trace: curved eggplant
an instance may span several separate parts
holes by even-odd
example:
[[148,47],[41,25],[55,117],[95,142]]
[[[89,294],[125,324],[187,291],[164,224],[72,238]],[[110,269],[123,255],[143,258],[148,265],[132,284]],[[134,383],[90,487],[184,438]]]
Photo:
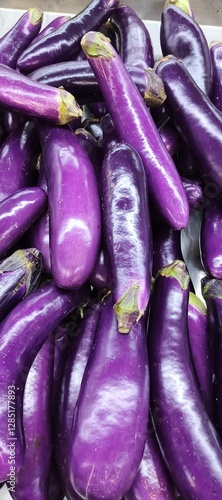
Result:
[[210,53],[212,68],[213,75],[212,80],[212,87],[211,91],[210,98],[213,103],[220,112],[222,112],[222,43],[220,42],[216,42],[210,45]]
[[[136,149],[142,160],[146,172],[148,189],[153,203],[167,223],[175,229],[180,229],[188,224],[189,209],[184,189],[174,163],[163,142],[154,123],[150,113],[130,77],[122,61],[109,42],[101,33],[89,32],[84,35],[81,42],[82,47],[96,75],[104,97],[107,108],[112,118],[121,141],[125,142]],[[133,107],[129,105],[129,101],[134,102]]]
[[60,27],[35,43],[29,48],[29,47],[25,50],[18,60],[17,64],[20,71],[27,73],[45,65],[66,60],[70,60],[76,52],[78,52],[80,48],[80,40],[86,31],[96,29],[106,21],[110,16],[113,10],[117,7],[119,0],[91,0],[88,6],[85,7],[81,12],[74,16]]
[[48,194],[50,225],[50,242],[52,275],[57,285],[63,288],[78,288],[88,279],[94,267],[99,249],[101,234],[101,212],[97,181],[93,166],[75,134],[68,129],[63,129],[61,134],[61,128],[49,124],[41,123],[38,127],[48,188]]
[[69,453],[69,476],[72,485],[77,494],[90,500],[108,500],[121,499],[129,489],[135,477],[142,458],[145,443],[148,420],[149,390],[148,358],[146,344],[145,326],[142,319],[134,325],[128,335],[119,335],[111,294],[102,303],[102,308],[99,315],[93,347],[83,377],[79,397],[77,402]]
[[139,320],[146,310],[148,304],[150,293],[152,266],[152,240],[149,217],[149,208],[147,196],[145,172],[140,157],[134,149],[127,144],[118,143],[110,148],[102,163],[101,188],[103,219],[103,229],[104,245],[109,264],[114,305],[119,331],[123,333],[128,333],[133,324]]
[[209,95],[211,91],[212,79],[212,69],[208,43],[203,31],[197,22],[187,13],[175,5],[170,5],[162,11],[160,33],[160,40],[163,56],[173,55],[182,62],[185,67],[201,90],[206,94]]
[[200,254],[202,263],[205,270],[208,275],[218,279],[222,279],[222,240],[221,242],[222,234],[222,209],[221,202],[216,199],[211,199],[203,211],[203,215],[202,219],[200,237]]
[[152,232],[153,236],[153,262],[152,275],[155,277],[159,270],[171,264],[176,260],[183,260],[181,249],[181,232],[174,230],[165,224],[158,222],[154,221],[152,226],[153,230]]
[[73,309],[85,303],[89,296],[89,290],[88,285],[74,292],[64,291],[55,286],[54,282],[50,282],[29,295],[12,310],[0,324],[0,335],[1,339],[0,352],[0,448],[1,455],[0,474],[0,481],[8,480],[13,470],[15,475],[23,463],[25,451],[22,421],[23,394],[27,375],[37,353],[47,338],[61,320]]
[[72,18],[71,17],[70,15],[61,15],[52,20],[52,21],[45,26],[45,28],[41,29],[41,30],[29,45],[29,47],[34,43],[35,43],[44,37],[53,32],[61,26],[67,21]]
[[[151,401],[151,409],[154,426],[167,467],[180,494],[188,500],[196,498],[203,500],[207,498],[220,498],[222,494],[222,453],[221,442],[210,419],[201,394],[189,347],[187,327],[189,287],[189,279],[184,262],[176,261],[171,265],[162,269],[157,276],[153,287],[148,334],[149,344],[148,348],[150,367]],[[155,419],[155,413],[158,407],[158,419]]]

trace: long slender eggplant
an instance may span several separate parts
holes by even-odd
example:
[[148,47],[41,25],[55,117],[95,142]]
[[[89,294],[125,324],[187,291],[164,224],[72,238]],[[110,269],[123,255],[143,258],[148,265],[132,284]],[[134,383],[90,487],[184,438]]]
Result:
[[95,264],[93,271],[88,280],[89,284],[95,288],[96,289],[101,290],[105,289],[110,290],[111,288],[111,279],[109,266],[107,257],[105,252],[103,248],[101,248],[99,254],[98,258]]
[[181,139],[180,140],[180,135],[170,119],[169,118],[160,123],[157,128],[162,140],[170,154],[172,155],[177,152],[180,147]]
[[101,215],[100,202],[97,181],[93,166],[75,134],[68,129],[63,129],[62,134],[60,128],[49,124],[40,123],[38,127],[48,188],[49,215],[50,221],[50,241],[52,274],[58,286],[65,288],[78,288],[88,279],[93,269],[99,249],[101,234]]
[[[148,187],[153,202],[164,219],[175,229],[179,229],[187,225],[189,210],[185,192],[174,163],[159,134],[151,115],[120,58],[106,38],[101,33],[89,32],[82,39],[82,47],[97,77],[108,110],[112,118],[121,141],[126,142],[137,150],[143,162],[147,178]],[[129,106],[129,102],[133,102],[134,106]]]
[[32,224],[27,233],[27,240],[29,244],[37,248],[41,252],[42,258],[43,270],[47,276],[52,277],[51,259],[50,248],[50,241],[49,237],[50,229],[49,211],[47,210]]
[[0,232],[1,236],[0,247],[0,259],[10,252],[11,248],[15,245],[32,224],[44,211],[46,207],[47,196],[41,188],[37,187],[31,187],[20,190],[0,203]]
[[[162,269],[156,278],[153,290],[148,333],[149,344],[148,348],[150,367],[151,401],[151,408],[155,430],[166,463],[171,476],[180,494],[188,500],[193,499],[204,500],[208,498],[221,498],[222,492],[222,453],[221,442],[210,419],[201,394],[189,347],[188,334],[188,319],[189,278],[184,263],[176,260],[172,265]],[[154,418],[158,407],[158,420]]]
[[153,220],[152,228],[153,240],[153,262],[152,275],[155,277],[158,272],[161,268],[165,267],[172,263],[176,260],[183,260],[181,249],[181,235],[180,231],[174,230],[165,224]]
[[0,321],[8,314],[10,310],[22,300],[27,295],[37,287],[41,276],[42,266],[42,260],[40,252],[35,248],[28,248],[30,249],[18,250],[0,263]]
[[208,43],[203,31],[200,26],[191,16],[175,5],[170,5],[162,11],[160,33],[160,40],[163,57],[171,54],[180,60],[189,72],[197,84],[203,92],[209,95],[211,91],[212,79],[212,73],[211,62]]
[[79,396],[77,403],[69,452],[69,476],[72,485],[77,494],[90,500],[120,500],[129,489],[135,477],[141,461],[145,444],[147,426],[148,422],[149,390],[148,358],[146,344],[145,325],[142,318],[139,322],[135,324],[128,335],[119,335],[111,294],[102,303],[102,308],[99,315],[93,347],[84,373]]
[[26,49],[20,57],[18,61],[18,67],[21,72],[27,73],[45,65],[66,60],[70,60],[74,54],[78,52],[80,48],[80,41],[85,32],[89,30],[95,30],[105,22],[110,16],[113,10],[118,6],[119,0],[93,0],[79,13],[73,17],[56,30]]
[[87,153],[93,166],[98,180],[99,180],[101,172],[102,161],[103,157],[103,153],[101,145],[91,133],[83,127],[82,127],[75,129],[75,133],[83,148]]
[[197,168],[203,179],[212,183],[217,195],[222,189],[222,169],[220,169],[222,141],[222,115],[215,107],[208,97],[199,88],[181,62],[172,56],[161,59],[156,66],[156,70],[163,81],[167,96],[167,105],[171,117],[176,125],[187,145],[197,160]]
[[220,42],[216,42],[210,45],[210,53],[212,68],[213,77],[212,78],[212,87],[211,91],[210,98],[213,103],[220,112],[222,112],[222,43]]
[[43,14],[42,10],[37,8],[30,8],[19,18],[15,25],[13,25],[11,29],[7,31],[5,35],[0,38],[0,63],[15,69],[19,57],[23,52],[29,45],[30,43],[38,34],[42,24]]
[[33,185],[34,181],[34,164],[40,151],[40,146],[36,129],[34,123],[30,121],[27,121],[17,126],[15,130],[10,134],[4,142],[0,150],[0,202],[6,198],[14,194],[19,190]]
[[48,500],[48,493],[50,474],[52,463],[52,453],[53,445],[51,404],[54,355],[53,357],[54,345],[49,336],[38,352],[29,370],[25,385],[23,401],[23,423],[25,443],[25,453],[24,462],[16,475],[14,490],[9,484],[9,492],[14,500],[23,500],[27,498],[34,500]]
[[89,296],[89,288],[86,286],[74,292],[62,290],[55,286],[54,282],[50,282],[29,295],[12,310],[0,324],[0,335],[1,339],[0,354],[0,403],[0,448],[1,452],[0,481],[8,480],[12,467],[15,475],[23,463],[25,450],[22,420],[23,394],[25,384],[29,370],[39,350],[47,338],[61,320],[73,309],[85,303]]
[[127,333],[135,322],[139,320],[146,310],[149,301],[152,269],[152,240],[149,216],[149,208],[147,194],[145,173],[141,159],[135,150],[127,144],[118,143],[109,149],[103,161],[101,179],[101,188],[103,219],[103,225],[104,247],[107,255],[110,271],[115,313],[118,321],[118,328],[121,333]]
[[75,118],[77,118],[83,114],[73,95],[63,89],[57,89],[51,86],[42,84],[34,81],[15,70],[0,63],[0,105],[1,107],[27,115],[40,117],[58,124],[65,124]]
[[71,19],[71,16],[69,15],[63,15],[59,16],[54,19],[43,28],[35,37],[29,45],[29,47],[34,43],[35,43],[45,36],[53,32],[61,26],[70,19]]
[[110,17],[111,26],[113,25],[119,36],[119,44],[120,46],[118,52],[124,64],[141,67],[145,69],[154,65],[154,58],[152,42],[149,32],[145,25],[134,9],[126,5],[120,5],[115,10]]
[[203,211],[203,215],[201,227],[200,240],[200,250],[201,260],[204,268],[209,276],[219,279],[222,279],[222,245],[221,241],[222,231],[222,209],[221,202],[216,199],[211,199],[206,206]]
[[212,380],[213,374],[211,361],[210,344],[210,333],[207,327],[207,312],[206,307],[203,302],[198,296],[191,292],[189,293],[188,313],[188,329],[189,341],[193,360],[200,386],[202,392],[206,407],[211,416],[213,416],[213,387]]

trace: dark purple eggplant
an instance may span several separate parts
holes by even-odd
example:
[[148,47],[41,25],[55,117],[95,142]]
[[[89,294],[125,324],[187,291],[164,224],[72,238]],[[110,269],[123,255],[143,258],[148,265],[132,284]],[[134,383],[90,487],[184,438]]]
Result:
[[114,303],[114,308],[118,322],[118,328],[121,333],[128,333],[133,324],[139,320],[146,310],[149,301],[152,269],[152,239],[149,216],[149,208],[147,194],[145,173],[142,162],[135,149],[127,144],[118,143],[109,149],[107,154],[104,158],[102,166],[101,181],[102,210],[103,214],[103,228],[104,246],[108,260],[111,278],[111,285]]
[[178,152],[177,151],[177,156],[175,160],[176,165],[181,176],[183,176],[189,178],[196,177],[197,175],[197,160],[191,152],[188,146],[182,141],[181,146]]
[[23,397],[24,387],[29,370],[39,350],[50,334],[65,316],[73,309],[85,303],[89,295],[89,288],[86,286],[74,292],[64,291],[55,286],[54,282],[50,282],[30,294],[12,310],[0,324],[0,335],[1,339],[0,354],[0,405],[1,409],[0,418],[1,422],[0,429],[0,446],[1,454],[0,481],[8,480],[12,475],[17,473],[23,462],[25,451],[22,418]]
[[203,190],[201,186],[201,181],[195,178],[189,179],[186,178],[181,176],[181,178],[187,197],[188,202],[190,209],[191,210],[199,207],[201,204],[203,200]]
[[162,10],[160,33],[160,40],[163,57],[171,54],[181,61],[197,84],[202,91],[208,95],[210,94],[212,82],[212,70],[209,49],[207,40],[203,31],[199,24],[188,14],[178,7],[174,5],[170,5]]
[[101,247],[98,258],[95,264],[93,271],[88,280],[89,284],[92,286],[96,289],[101,290],[105,289],[110,290],[111,288],[111,279],[109,266],[106,254],[103,249]]
[[4,125],[6,131],[8,135],[12,133],[10,132],[13,132],[15,128],[17,128],[19,125],[27,120],[27,117],[23,116],[23,115],[12,111],[8,111],[6,110],[3,117]]
[[206,273],[210,276],[218,279],[222,279],[222,209],[221,202],[215,199],[211,199],[206,206],[203,211],[203,215],[201,227],[200,240],[200,250],[201,260]]
[[108,37],[116,51],[119,53],[120,47],[120,43],[119,32],[117,28],[114,24],[115,23],[111,23],[111,18],[110,18],[101,26],[100,26],[98,31],[99,31],[104,34],[104,36]]
[[111,294],[102,303],[102,308],[99,315],[93,347],[84,373],[79,396],[77,403],[72,434],[70,441],[69,458],[69,478],[74,489],[82,498],[107,500],[114,499],[120,499],[129,489],[135,477],[142,458],[145,443],[148,420],[149,390],[148,358],[147,354],[145,328],[143,318],[133,326],[128,336],[119,334]]
[[42,258],[43,270],[47,276],[52,277],[51,260],[50,250],[49,231],[49,227],[50,223],[49,218],[49,212],[48,210],[42,214],[31,226],[27,234],[27,237],[29,244],[37,248],[41,252]]
[[[222,478],[221,474],[222,462],[222,450],[221,443],[206,409],[199,386],[190,351],[188,337],[188,315],[189,277],[183,262],[177,261],[159,271],[153,287],[148,332],[148,346],[150,369],[151,399],[151,410],[154,427],[165,461],[171,476],[180,494],[188,500],[194,499],[203,500],[207,498],[221,498],[222,492]],[[158,409],[158,419],[154,417]]]
[[38,127],[48,188],[49,218],[51,262],[52,275],[57,285],[63,288],[79,288],[88,278],[93,270],[99,250],[101,234],[101,215],[100,202],[97,181],[93,166],[75,134],[68,129],[63,129],[61,134],[61,128],[40,122]]
[[102,133],[103,131],[103,136],[102,147],[105,155],[108,151],[109,147],[111,147],[115,144],[120,142],[115,126],[111,117],[109,113],[107,113],[107,114],[103,116],[100,123],[101,123]]
[[104,101],[97,101],[95,102],[87,103],[87,106],[89,110],[93,115],[95,117],[99,119],[100,119],[105,115],[107,114],[107,110]]
[[222,43],[220,42],[216,42],[210,45],[210,56],[211,60],[213,77],[212,78],[212,87],[211,91],[210,98],[213,103],[220,112],[222,112]]
[[46,340],[38,352],[29,370],[25,385],[23,400],[23,424],[25,443],[25,454],[24,461],[15,478],[15,487],[13,491],[9,485],[9,492],[14,500],[23,500],[27,498],[34,500],[49,500],[48,494],[50,474],[52,463],[53,438],[52,433],[52,420],[51,405],[54,356],[53,358],[54,345],[49,336]]
[[80,49],[80,41],[85,32],[96,29],[104,23],[110,16],[113,10],[118,6],[119,0],[92,0],[83,10],[54,31],[27,48],[20,57],[17,64],[21,72],[27,73],[46,65],[71,59]]
[[181,141],[180,136],[177,130],[174,126],[169,118],[165,120],[160,124],[159,124],[157,128],[161,138],[165,145],[171,156],[179,150]]
[[154,221],[152,226],[153,242],[153,262],[152,275],[155,277],[158,271],[162,268],[173,263],[173,261],[178,260],[183,260],[181,249],[181,235],[180,231],[176,231],[171,228],[165,224],[160,222]]
[[87,130],[83,127],[82,127],[75,130],[75,133],[81,145],[88,155],[93,166],[97,177],[99,179],[100,177],[103,154],[102,148],[100,144],[92,134]]
[[176,125],[187,145],[197,160],[197,168],[202,178],[206,181],[210,181],[216,197],[222,189],[222,169],[220,169],[222,141],[222,115],[215,107],[207,96],[199,88],[181,62],[172,56],[161,59],[156,66],[156,70],[163,82],[167,96],[166,103],[171,117]]
[[1,236],[0,247],[0,259],[10,252],[11,248],[17,243],[22,236],[29,228],[33,223],[45,211],[47,199],[45,192],[40,187],[31,187],[20,190],[0,203],[0,232]]
[[0,63],[10,67],[14,69],[16,68],[17,60],[24,50],[28,47],[30,43],[38,34],[42,24],[43,14],[42,10],[37,8],[31,8],[25,12],[12,27],[10,30],[8,30],[4,36],[0,38]]
[[42,268],[42,260],[40,252],[35,248],[28,248],[30,249],[18,250],[0,263],[0,321],[6,316],[13,307],[23,300],[23,298],[36,288],[40,279]]
[[120,5],[115,10],[110,17],[111,26],[113,25],[119,36],[119,54],[124,63],[129,65],[141,67],[145,69],[154,65],[154,58],[152,42],[148,30],[143,22],[134,9],[126,5]]
[[75,118],[77,118],[83,114],[73,95],[63,89],[57,89],[51,86],[42,84],[34,81],[15,70],[0,63],[0,106],[9,110],[24,114],[25,115],[40,117],[58,124],[65,124]]
[[30,186],[33,184],[34,176],[34,164],[40,151],[40,146],[37,132],[35,126],[32,122],[28,121],[19,125],[18,125],[14,131],[7,137],[0,149],[0,202],[14,194],[19,190]]
[[[152,201],[167,223],[175,229],[179,229],[187,225],[189,210],[185,192],[174,163],[163,142],[154,123],[150,113],[130,77],[122,61],[109,42],[101,33],[89,32],[82,39],[82,47],[98,80],[108,110],[112,118],[121,141],[125,142],[136,149],[143,162],[147,178],[147,182]],[[129,102],[133,102],[133,106],[129,106]]]

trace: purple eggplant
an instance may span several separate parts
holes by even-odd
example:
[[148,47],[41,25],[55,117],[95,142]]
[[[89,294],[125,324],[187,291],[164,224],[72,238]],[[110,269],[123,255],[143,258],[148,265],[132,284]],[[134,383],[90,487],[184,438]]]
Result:
[[194,14],[190,4],[189,0],[165,0],[164,7],[165,8],[166,8],[170,5],[173,5],[181,9],[186,13],[192,17],[194,17]]
[[38,127],[48,188],[50,239],[51,263],[52,275],[57,285],[63,288],[77,288],[85,282],[93,271],[99,249],[101,233],[101,215],[100,202],[97,181],[93,166],[75,134],[68,129],[63,129],[61,134],[61,128],[40,122]]
[[95,264],[93,271],[88,280],[89,284],[95,288],[96,289],[101,290],[105,289],[110,290],[111,288],[111,279],[109,266],[107,257],[105,252],[103,248],[101,248],[99,254],[98,258]]
[[52,277],[51,260],[50,248],[49,233],[50,220],[49,219],[49,212],[48,210],[42,214],[31,226],[27,234],[27,237],[29,244],[37,248],[41,252],[43,269],[47,276]]
[[201,186],[201,182],[197,179],[191,178],[193,179],[188,179],[184,177],[181,176],[181,178],[187,197],[188,202],[190,209],[191,210],[199,207],[200,206],[203,199],[203,191]]
[[[152,201],[168,224],[177,230],[187,225],[189,210],[185,192],[174,163],[159,135],[150,113],[140,95],[120,58],[106,38],[101,33],[89,32],[82,39],[82,47],[97,77],[108,110],[112,118],[121,141],[125,142],[136,149],[142,159],[146,174],[148,187]],[[129,107],[129,101],[135,103]]]
[[27,73],[46,65],[71,59],[80,49],[80,41],[85,32],[96,29],[104,23],[110,16],[113,10],[117,7],[119,0],[91,0],[91,2],[80,12],[54,31],[27,48],[20,57],[17,64],[21,72]]
[[52,393],[53,367],[53,354],[54,346],[49,336],[46,340],[38,352],[29,370],[25,385],[23,401],[23,424],[25,443],[25,454],[24,461],[15,478],[15,486],[14,491],[9,485],[9,490],[11,495],[14,500],[24,500],[25,498],[35,500],[48,500],[48,492],[51,466],[52,464],[52,446],[53,442],[52,429],[51,399]]
[[95,117],[99,119],[100,119],[105,115],[107,114],[107,110],[104,101],[97,101],[95,102],[87,103],[87,106],[90,112]]
[[158,131],[162,140],[164,143],[171,156],[178,151],[181,141],[180,136],[177,130],[174,126],[169,118],[168,118],[158,125]]
[[99,314],[93,346],[83,377],[75,414],[69,452],[69,478],[74,489],[82,498],[86,497],[90,500],[101,499],[108,500],[120,499],[129,489],[135,477],[141,461],[145,444],[147,426],[148,422],[149,388],[148,359],[146,344],[145,326],[142,317],[139,322],[135,324],[128,335],[119,335],[111,294],[102,303],[102,308]]
[[0,247],[0,259],[10,252],[11,248],[15,245],[36,219],[41,216],[41,215],[45,209],[47,199],[46,195],[42,189],[38,187],[31,187],[20,190],[0,203],[0,232],[1,236]]
[[162,11],[160,33],[160,40],[163,57],[171,54],[181,61],[197,84],[202,91],[208,95],[210,94],[212,82],[212,72],[210,54],[207,40],[200,26],[191,16],[175,5],[170,5]]
[[27,121],[27,117],[26,117],[21,114],[11,111],[6,110],[4,113],[3,122],[4,120],[4,126],[6,131],[8,135],[12,132],[22,123],[26,121]]
[[187,178],[192,178],[197,176],[197,161],[198,161],[184,142],[182,140],[181,146],[177,154],[175,161],[177,168],[181,176],[183,176]]
[[152,229],[153,239],[153,262],[152,275],[155,277],[158,272],[161,268],[165,267],[171,264],[176,260],[183,260],[181,249],[181,233],[158,221],[154,221]]
[[212,102],[221,113],[222,111],[222,43],[220,42],[214,42],[210,47],[210,55],[212,67],[213,76],[212,79],[212,87],[211,91],[210,98]]
[[25,452],[22,419],[23,393],[26,380],[29,370],[40,348],[57,325],[71,310],[85,303],[89,295],[89,288],[86,286],[74,292],[64,291],[55,286],[54,282],[50,282],[29,295],[12,310],[0,324],[0,335],[1,339],[0,356],[0,405],[1,409],[0,418],[1,422],[0,429],[0,448],[1,452],[0,481],[8,480],[12,473],[16,474],[23,462]]
[[202,392],[206,407],[211,416],[213,415],[213,396],[212,371],[210,349],[210,337],[207,325],[207,311],[203,301],[191,291],[189,295],[188,312],[188,329],[189,341],[193,360],[200,386]]
[[218,279],[222,279],[222,210],[221,202],[216,199],[211,199],[206,206],[203,211],[203,216],[201,225],[200,242],[200,250],[201,260],[206,273],[210,276]]
[[42,24],[43,14],[42,10],[37,8],[30,8],[19,18],[15,25],[13,25],[11,29],[7,31],[5,35],[0,39],[0,64],[8,66],[14,69],[16,68],[17,61],[19,57],[23,52],[29,45],[30,43],[38,34]]
[[104,152],[104,156],[107,153],[109,148],[120,142],[115,126],[111,117],[109,113],[108,113],[102,117],[101,122],[100,122],[103,134],[102,147]]
[[[112,14],[110,18],[104,24],[99,27],[98,31],[100,31],[105,36],[109,38],[111,42],[111,43],[117,52],[119,53],[120,47],[120,40],[118,28],[112,23],[111,22]],[[119,7],[116,8],[119,9]],[[114,13],[116,10],[115,8],[115,10]]]
[[[169,472],[180,494],[188,500],[194,499],[203,500],[207,498],[221,498],[222,492],[222,451],[221,442],[210,419],[202,397],[190,352],[188,337],[188,315],[189,277],[183,262],[177,261],[159,271],[154,284],[150,312],[148,335],[149,342],[148,347],[150,367],[151,405],[152,418],[156,434]],[[158,419],[154,417],[158,408]]]
[[27,295],[37,287],[41,275],[42,267],[42,260],[40,252],[35,248],[28,248],[30,249],[18,250],[16,251],[0,263],[0,321],[6,316],[12,308],[21,301]]
[[146,310],[148,304],[150,292],[152,265],[152,242],[145,174],[142,162],[136,151],[129,144],[118,143],[109,149],[103,161],[101,177],[101,188],[103,219],[103,225],[104,245],[108,260],[111,278],[111,285],[114,302],[114,308],[118,322],[118,328],[121,333],[128,333],[133,324],[139,320]]
[[81,127],[77,129],[76,128],[75,133],[81,145],[88,155],[93,166],[97,177],[99,179],[100,177],[103,154],[102,148],[100,144],[92,134],[87,130],[83,127]]
[[222,189],[222,171],[220,167],[222,142],[222,115],[215,107],[194,81],[182,63],[173,56],[162,58],[156,65],[156,70],[163,82],[167,96],[167,105],[171,117],[176,125],[187,145],[197,160],[197,168],[202,177],[206,181],[210,181],[214,190],[216,196]]
[[44,37],[55,31],[57,29],[70,19],[71,19],[71,16],[69,15],[62,15],[60,16],[59,16],[54,19],[49,23],[42,29],[40,31],[35,37],[29,45],[29,49],[30,47],[30,46],[38,41]]
[[28,121],[19,125],[18,125],[14,131],[7,137],[0,149],[0,176],[1,180],[0,185],[0,202],[14,194],[19,190],[30,186],[33,184],[34,174],[34,164],[40,151],[40,146],[37,132],[35,126],[32,122]]
[[15,70],[8,67],[0,63],[0,105],[1,107],[27,115],[40,117],[58,124],[65,124],[75,118],[78,118],[82,113],[80,106],[76,102],[74,97],[69,93],[63,89],[57,89],[51,86],[42,84],[34,81]]
[[134,9],[126,5],[120,5],[115,10],[110,17],[111,26],[113,25],[119,36],[119,54],[124,63],[129,65],[141,67],[145,69],[154,65],[154,56],[151,38],[147,28]]

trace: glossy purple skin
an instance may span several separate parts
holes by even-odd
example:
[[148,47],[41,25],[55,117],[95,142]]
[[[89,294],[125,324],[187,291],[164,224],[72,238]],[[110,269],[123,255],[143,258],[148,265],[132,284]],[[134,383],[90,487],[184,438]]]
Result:
[[99,290],[108,289],[108,291],[111,287],[111,279],[109,267],[107,257],[103,249],[101,247],[98,258],[96,262],[92,273],[90,276],[88,281],[90,285]]
[[154,222],[153,225],[153,265],[152,274],[154,278],[158,271],[162,268],[170,264],[175,260],[183,260],[181,249],[181,238],[180,231],[176,231],[171,228],[165,224]]
[[169,118],[166,120],[158,126],[158,131],[162,140],[170,154],[171,155],[172,155],[177,152],[180,146],[181,141],[179,133],[173,125],[170,119]]
[[53,377],[52,400],[54,407],[54,409],[57,413],[57,400],[58,390],[60,389],[61,379],[62,374],[69,346],[72,333],[72,325],[68,322],[64,321],[58,325],[54,331],[51,336],[53,342],[55,346],[54,351],[54,358]]
[[99,251],[101,232],[101,212],[97,181],[93,166],[75,134],[64,127],[61,134],[61,128],[40,123],[38,127],[48,188],[48,194],[50,225],[50,242],[52,275],[57,285],[63,288],[77,288],[86,282],[92,271]]
[[59,394],[57,400],[57,412],[55,426],[55,458],[58,472],[63,482],[64,488],[68,498],[72,498],[74,491],[69,479],[69,463],[68,459],[70,442],[72,431],[74,414],[80,391],[81,383],[93,344],[96,330],[100,304],[95,304],[91,307],[85,309],[84,316],[79,325],[78,334],[72,338],[70,344],[63,372]]
[[102,309],[99,315],[94,343],[82,381],[79,398],[77,403],[69,457],[70,480],[76,492],[83,497],[87,496],[88,500],[120,500],[129,489],[135,477],[142,458],[145,443],[148,420],[149,394],[149,379],[145,327],[142,319],[134,326],[128,335],[119,335],[111,295],[102,304]]
[[163,9],[161,19],[160,40],[163,57],[171,54],[178,58],[183,64],[189,72],[201,90],[208,95],[210,94],[212,82],[212,71],[208,43],[206,38],[199,24],[188,14],[177,6],[170,5],[165,9]]
[[0,259],[10,252],[11,248],[17,243],[22,236],[29,228],[41,215],[46,208],[47,196],[41,188],[37,187],[31,187],[20,190],[0,203],[0,232],[1,236],[0,247]]
[[212,83],[212,87],[211,91],[210,98],[213,103],[220,112],[222,112],[222,43],[219,42],[214,44],[210,47],[210,55],[212,67],[213,76]]
[[4,119],[3,117],[4,122],[4,126],[7,133],[7,134],[11,134],[17,126],[21,124],[21,122],[24,122],[27,117],[26,118],[20,114],[12,111],[7,111],[7,109],[4,113]]
[[207,409],[212,417],[213,412],[213,396],[212,373],[210,354],[210,333],[207,327],[207,312],[204,305],[194,301],[191,299],[196,297],[191,292],[189,297],[188,312],[188,329],[189,341],[193,360],[199,382],[205,403]]
[[119,314],[117,310],[119,326],[130,328],[145,311],[149,302],[152,267],[152,237],[149,216],[149,210],[145,174],[142,162],[135,149],[127,144],[115,143],[109,150],[103,161],[101,177],[101,191],[102,201],[104,246],[110,270],[113,297],[115,308],[125,295],[130,296],[136,286],[134,308],[127,309],[125,304],[123,311]]
[[80,128],[76,129],[75,133],[81,145],[88,155],[93,166],[95,171],[96,176],[99,182],[101,172],[101,168],[103,156],[102,149],[100,144],[92,134],[84,128],[80,127]]
[[32,122],[28,121],[19,125],[18,125],[14,131],[7,137],[0,149],[0,176],[1,180],[0,187],[0,202],[6,198],[14,194],[19,190],[30,186],[33,184],[34,170],[34,164],[40,149],[38,135],[35,126]]
[[21,72],[27,73],[46,65],[71,59],[80,49],[80,41],[85,32],[96,29],[104,23],[110,16],[113,10],[117,7],[119,0],[92,0],[82,11],[73,17],[57,29],[25,50],[18,60],[18,67]]
[[127,494],[124,497],[125,500],[148,500],[146,499],[171,500],[174,498],[172,484],[169,477],[157,440],[154,431],[147,435],[142,459],[138,471],[131,487]]
[[49,233],[49,212],[48,210],[42,214],[40,218],[31,226],[28,232],[27,236],[29,244],[37,248],[41,252],[44,272],[47,276],[52,277],[51,260],[50,250]]
[[[100,46],[98,53],[108,51],[108,56],[99,55],[95,57],[87,56],[91,66],[97,77],[100,86],[109,112],[112,118],[121,141],[126,142],[137,150],[143,162],[147,178],[147,183],[152,201],[168,224],[175,229],[180,229],[188,224],[189,208],[184,190],[174,163],[158,133],[156,126],[144,102],[127,72],[123,63],[108,41],[100,38],[99,42]],[[82,45],[86,55],[90,53],[91,48],[98,39],[98,34],[91,32],[82,37]],[[133,102],[133,106],[128,104]]]
[[12,392],[15,396],[14,402],[15,416],[15,424],[14,433],[10,442],[15,445],[15,472],[17,472],[23,462],[25,452],[22,419],[23,395],[25,383],[28,373],[37,353],[47,338],[61,320],[73,309],[84,303],[88,295],[89,291],[88,286],[73,292],[62,290],[55,286],[54,282],[50,282],[29,295],[11,311],[1,323],[0,328],[1,341],[0,352],[0,420],[1,424],[0,429],[0,446],[1,454],[0,481],[8,480],[8,475],[10,475],[10,449],[7,444],[9,435],[8,424],[8,387],[12,386]]
[[110,21],[119,34],[119,44],[120,46],[119,51],[120,56],[124,63],[134,66],[142,67],[145,69],[154,65],[154,57],[152,43],[150,35],[144,23],[132,8],[126,5],[121,5],[115,9],[114,13],[110,16]]
[[181,177],[182,182],[186,193],[188,202],[190,209],[191,210],[197,208],[201,203],[203,199],[203,192],[200,181],[199,181],[195,179],[186,179],[185,177]]
[[[0,63],[15,69],[19,57],[22,53],[29,45],[33,39],[37,36],[42,24],[42,17],[43,13],[38,9],[29,9],[22,15],[16,23],[4,36],[0,38]],[[32,12],[33,10],[37,12],[39,11],[39,17],[38,21],[33,24],[32,19]]]
[[170,58],[161,60],[157,66],[156,70],[163,82],[167,96],[167,104],[170,115],[176,125],[187,145],[197,160],[197,168],[202,177],[211,182],[217,195],[222,189],[222,169],[220,169],[222,140],[222,116],[209,99],[199,88],[181,62],[173,57],[168,57]]
[[[171,476],[179,492],[184,497],[188,500],[196,498],[203,500],[207,498],[221,498],[222,492],[222,478],[221,474],[222,462],[222,450],[220,440],[206,410],[194,368],[189,347],[187,328],[188,294],[189,296],[188,278],[184,263],[177,261],[174,265],[174,273],[167,276],[159,275],[155,282],[152,297],[148,335],[149,340],[151,399],[151,409],[153,416],[158,408],[159,418],[154,420],[155,431],[162,450],[163,455]],[[177,267],[179,277],[173,277]]]
[[53,445],[52,426],[51,403],[51,397],[53,374],[53,357],[54,345],[49,337],[44,343],[38,352],[32,364],[27,377],[25,385],[23,401],[23,423],[25,443],[25,454],[24,461],[19,471],[17,472],[15,482],[15,493],[10,492],[13,500],[22,500],[29,498],[35,500],[48,500],[48,493],[50,470],[52,463],[52,451]]
[[29,47],[34,43],[35,43],[41,39],[45,36],[53,32],[61,26],[67,21],[69,20],[71,16],[63,15],[61,15],[52,20],[51,22],[46,25],[44,29],[41,30],[29,45]]
[[202,220],[200,238],[200,248],[201,260],[205,270],[208,275],[218,279],[222,279],[222,240],[221,242],[222,234],[222,207],[220,201],[216,199],[211,199],[205,208],[203,212],[203,216]]
[[41,275],[42,267],[42,259],[38,250],[34,248],[29,248],[31,249],[18,250],[6,259],[3,260],[0,264],[0,322],[8,313],[14,307],[29,293],[37,287]]

